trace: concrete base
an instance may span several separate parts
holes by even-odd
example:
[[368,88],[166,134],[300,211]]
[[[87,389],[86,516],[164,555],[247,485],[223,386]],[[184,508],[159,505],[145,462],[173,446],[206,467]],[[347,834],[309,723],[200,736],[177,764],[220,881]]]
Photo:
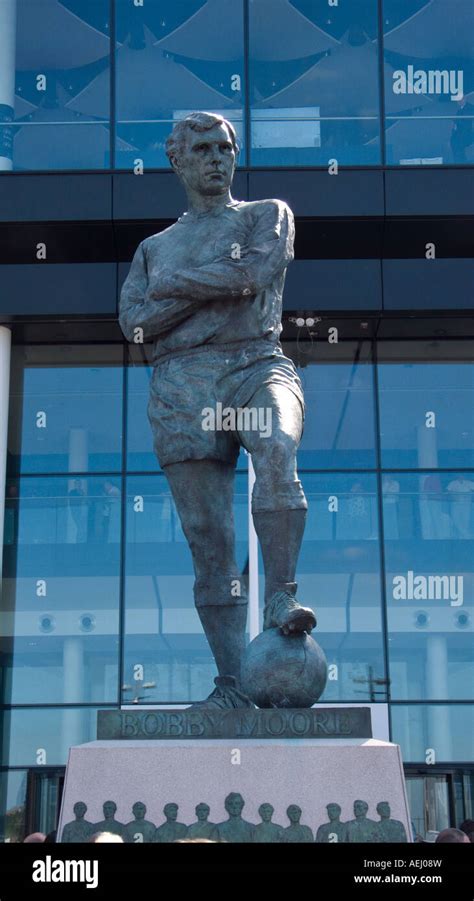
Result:
[[97,741],[71,748],[67,768],[59,830],[60,837],[64,825],[74,820],[73,807],[77,801],[84,801],[87,806],[86,821],[97,824],[104,819],[102,805],[110,799],[117,804],[116,820],[126,825],[133,820],[132,805],[139,800],[146,804],[146,820],[160,826],[164,821],[163,806],[171,801],[179,805],[178,822],[188,825],[196,822],[195,806],[203,801],[210,806],[209,820],[216,824],[228,819],[223,800],[231,792],[240,793],[244,800],[243,819],[254,824],[261,823],[258,807],[266,801],[274,807],[273,822],[285,828],[289,826],[287,807],[296,804],[302,809],[301,824],[310,827],[314,837],[319,826],[327,822],[326,805],[332,802],[339,804],[342,810],[340,820],[346,822],[354,819],[353,801],[362,800],[368,803],[367,818],[378,823],[377,803],[387,800],[391,809],[391,818],[403,822],[409,841],[411,834],[400,748],[395,744],[373,740],[305,740],[291,739],[270,741],[225,739],[188,741]]

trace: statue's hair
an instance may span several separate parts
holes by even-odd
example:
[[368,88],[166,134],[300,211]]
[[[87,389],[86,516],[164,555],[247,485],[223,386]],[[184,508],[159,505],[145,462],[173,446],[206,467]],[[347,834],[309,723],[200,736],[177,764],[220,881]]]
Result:
[[228,120],[221,116],[213,113],[205,112],[193,112],[177,123],[174,127],[172,132],[166,140],[166,153],[171,162],[172,157],[179,157],[184,148],[187,134],[189,130],[200,133],[208,131],[214,127],[219,125],[223,125],[227,128],[235,152],[238,153],[237,135],[233,126]]

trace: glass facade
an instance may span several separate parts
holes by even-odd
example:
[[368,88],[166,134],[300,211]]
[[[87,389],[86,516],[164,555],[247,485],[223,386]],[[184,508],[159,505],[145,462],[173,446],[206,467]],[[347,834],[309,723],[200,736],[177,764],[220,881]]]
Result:
[[14,171],[168,168],[163,144],[173,124],[193,108],[221,112],[235,124],[241,147],[240,166],[327,166],[332,159],[345,166],[461,164],[474,163],[474,40],[474,9],[471,0],[360,0],[330,5],[326,0],[215,0],[47,0],[17,0],[16,24],[13,0],[2,0],[4,11],[0,81],[3,87],[0,109],[0,158]]
[[[4,591],[0,621],[5,835],[15,836],[35,798],[53,821],[58,788],[69,745],[94,739],[97,708],[136,704],[180,705],[205,697],[216,670],[194,606],[192,561],[165,477],[154,458],[146,408],[151,368],[148,345],[98,344],[13,346],[5,522]],[[389,704],[392,740],[401,743],[405,764],[467,762],[472,759],[472,611],[474,592],[474,381],[470,340],[342,341],[335,344],[319,340],[284,341],[285,352],[294,359],[303,382],[307,406],[305,430],[299,453],[299,471],[310,506],[298,571],[299,597],[318,611],[318,639],[326,651],[330,675],[321,702]],[[249,552],[247,457],[241,454],[236,474],[234,509],[238,566],[247,573]],[[414,806],[430,786],[409,783]],[[445,817],[437,788],[435,820]],[[260,560],[260,602],[263,597],[263,572]]]

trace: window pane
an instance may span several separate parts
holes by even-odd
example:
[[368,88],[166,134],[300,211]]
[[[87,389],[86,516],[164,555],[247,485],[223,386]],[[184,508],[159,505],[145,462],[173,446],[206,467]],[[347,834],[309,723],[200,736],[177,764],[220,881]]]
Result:
[[419,475],[391,473],[383,477],[383,498],[391,689],[393,699],[463,700],[471,697],[474,671],[472,624],[474,585],[474,525],[471,500],[474,492],[474,476],[466,478],[460,474],[443,472]]
[[408,342],[380,342],[378,376],[379,383],[382,466],[390,468],[430,468],[474,467],[474,345],[472,341]]
[[[145,703],[188,703],[205,698],[213,687],[212,681],[216,673],[214,661],[194,606],[193,593],[194,576],[191,556],[165,477],[157,476],[129,477],[127,484],[127,514],[126,599],[123,703],[130,703],[137,698]],[[244,569],[248,551],[247,499],[247,475],[242,473],[236,476],[234,511],[236,539],[236,558],[240,572]]]
[[122,420],[122,345],[102,346],[87,345],[67,346],[13,346],[9,428],[8,463],[10,473],[114,471],[121,468]]
[[119,479],[98,477],[75,479],[30,477],[8,484],[5,539],[3,609],[0,615],[0,633],[7,703],[68,703],[116,701],[118,684],[118,655],[121,494]]
[[17,843],[23,841],[26,825],[26,806],[27,770],[12,770],[0,773],[0,842]]
[[2,759],[8,766],[53,766],[67,764],[69,747],[96,740],[97,734],[97,707],[51,708],[44,707],[13,709],[5,712],[2,754]]
[[474,61],[474,7],[471,0],[437,0],[431,3],[424,0],[383,0],[385,75],[386,151],[388,164],[446,164],[474,162],[474,106],[469,95]]
[[306,528],[297,571],[299,585],[298,596],[300,602],[314,607],[319,622],[314,636],[325,652],[331,670],[322,701],[386,701],[386,689],[382,632],[380,568],[376,483],[375,477],[356,473],[350,475],[300,473],[309,506]]
[[7,15],[5,38],[7,55],[14,67],[11,103],[15,126],[11,129],[13,137],[13,167],[17,170],[102,169],[110,166],[110,127],[109,0],[18,0],[16,39],[13,19]]
[[366,0],[329,7],[327,3],[316,3],[312,0],[250,0],[249,8],[251,125],[252,136],[251,163],[258,166],[326,165],[334,157],[340,164],[376,164],[380,162],[378,49],[377,36],[378,23],[377,0]]
[[397,704],[392,707],[391,715],[392,721],[392,740],[401,745],[403,762],[427,763],[464,762],[473,760],[474,751],[474,706],[469,704],[437,705],[407,705]]
[[375,466],[374,404],[373,397],[373,372],[371,360],[371,347],[369,342],[345,342],[338,344],[300,342],[284,342],[284,351],[296,364],[303,386],[306,408],[304,432],[298,453],[299,467],[320,469],[341,468],[370,468]]
[[[165,151],[165,142],[175,123],[193,110],[204,110],[221,114],[233,122],[242,147],[244,132],[243,118],[244,78],[243,45],[243,4],[232,0],[187,0],[148,0],[140,7],[125,0],[117,0],[116,10],[117,26],[116,70],[117,76],[117,101],[116,106],[117,126],[116,167],[132,169],[137,158],[142,159],[145,166],[170,168]],[[239,161],[245,165],[245,152]]]

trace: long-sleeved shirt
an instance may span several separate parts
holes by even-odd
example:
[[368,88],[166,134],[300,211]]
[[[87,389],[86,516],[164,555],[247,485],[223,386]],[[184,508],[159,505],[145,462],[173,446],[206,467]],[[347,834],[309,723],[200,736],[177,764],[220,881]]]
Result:
[[129,341],[154,338],[153,362],[208,344],[246,343],[254,339],[265,339],[274,344],[278,343],[281,330],[282,295],[287,264],[293,259],[294,227],[293,213],[281,200],[263,200],[253,202],[233,201],[216,212],[203,214],[185,213],[169,228],[144,240],[138,247],[122,289],[119,307],[119,321],[123,332]]

